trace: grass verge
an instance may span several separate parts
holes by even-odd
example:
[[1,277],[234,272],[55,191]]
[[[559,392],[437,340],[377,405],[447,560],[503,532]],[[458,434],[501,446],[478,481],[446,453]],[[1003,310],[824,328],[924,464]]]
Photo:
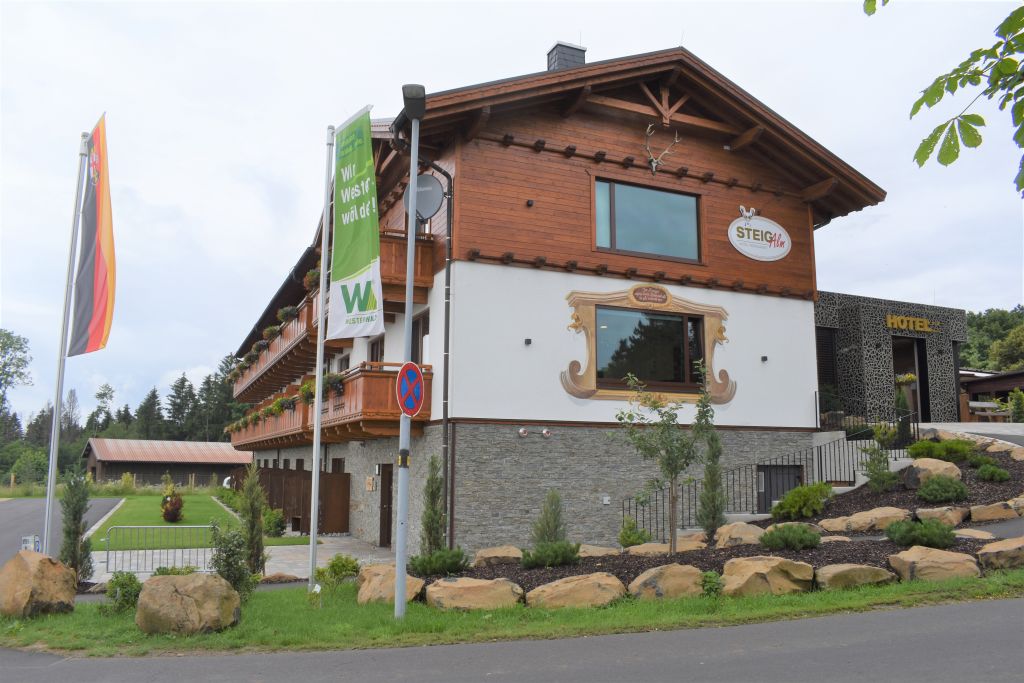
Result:
[[243,608],[240,624],[223,632],[185,637],[143,635],[135,626],[133,613],[111,616],[100,615],[97,603],[80,604],[72,614],[43,616],[28,620],[0,619],[0,647],[41,648],[90,656],[144,655],[174,652],[257,651],[343,649],[429,645],[531,638],[548,638],[720,626],[793,619],[886,608],[911,607],[955,601],[1024,597],[1024,570],[991,573],[982,579],[958,579],[941,582],[912,582],[839,591],[821,591],[783,596],[696,598],[641,602],[627,598],[607,608],[546,610],[519,606],[502,610],[467,612],[442,612],[417,602],[410,605],[403,622],[395,622],[390,604],[357,606],[355,585],[345,585],[334,595],[324,595],[322,608],[310,607],[304,588],[257,592]]
[[[172,524],[163,520],[160,507],[160,498],[146,495],[126,496],[124,504],[92,535],[94,550],[105,550],[107,545],[103,542],[111,526],[152,526],[168,528],[208,524],[214,520],[224,528],[238,526],[239,520],[209,495],[197,494],[182,494],[184,517],[180,522]],[[209,542],[199,540],[199,534],[182,529],[172,537],[157,530],[135,534],[130,537],[115,535],[111,542],[110,550],[172,548],[209,547]],[[280,537],[264,537],[265,546],[288,545],[308,545],[309,536],[284,536]]]

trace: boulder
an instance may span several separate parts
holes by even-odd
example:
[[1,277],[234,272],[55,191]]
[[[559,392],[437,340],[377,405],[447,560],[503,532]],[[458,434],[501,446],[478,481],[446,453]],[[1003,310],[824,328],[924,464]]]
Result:
[[988,569],[1004,569],[1024,567],[1024,536],[1002,540],[987,544],[978,551],[978,557],[981,565]]
[[895,574],[883,568],[857,564],[832,564],[820,568],[815,571],[815,580],[821,589],[838,589],[865,585],[886,584],[896,580]]
[[959,529],[954,531],[955,536],[959,538],[965,538],[985,540],[993,540],[995,537],[991,532],[973,529]]
[[510,545],[504,545],[502,546],[484,548],[476,552],[474,560],[472,564],[473,567],[485,567],[509,564],[520,565],[522,558],[522,551],[518,547]]
[[1019,515],[1024,516],[1024,495],[1006,501],[1018,514]]
[[920,458],[915,460],[903,471],[903,483],[907,488],[916,489],[932,477],[937,476],[946,476],[958,480],[962,479],[962,472],[955,464],[941,460],[930,458]]
[[772,524],[765,528],[765,532],[771,531],[777,528],[788,526],[798,526],[806,528],[818,534],[824,534],[826,530],[817,524],[805,522],[792,521],[790,522],[784,522]]
[[982,505],[972,506],[970,510],[972,522],[976,522],[989,521],[1018,518],[1018,514],[1010,504],[1004,501],[995,503],[988,505]]
[[629,584],[628,589],[629,593],[638,599],[645,600],[699,596],[703,594],[702,577],[702,571],[695,567],[676,563],[653,568],[646,571],[641,574]]
[[1020,461],[1024,461],[1024,447],[1015,447],[1010,450],[1010,455],[1013,460]]
[[289,583],[301,581],[301,578],[290,574],[279,572],[278,572],[264,576],[260,580],[260,584],[272,584]]
[[620,550],[616,548],[585,544],[581,544],[578,552],[579,558],[598,557],[611,556],[620,554]]
[[107,583],[103,582],[99,582],[91,586],[85,593],[92,594],[105,594],[107,591]]
[[240,597],[227,581],[215,574],[195,573],[181,576],[154,576],[146,581],[139,596],[135,619],[136,624],[145,634],[170,633],[182,635],[218,631],[237,624],[240,616]]
[[819,521],[819,525],[827,532],[864,532],[873,530],[884,531],[892,522],[910,519],[910,512],[904,509],[892,507],[879,507],[871,510],[859,512],[849,516],[825,519]]
[[831,535],[829,536],[822,536],[820,540],[821,543],[838,542],[850,542],[851,540],[848,536],[836,535]]
[[765,533],[765,529],[743,522],[737,522],[724,525],[718,528],[715,533],[716,542],[715,547],[719,549],[724,548],[747,544],[758,544],[762,535]]
[[692,531],[686,531],[678,534],[677,540],[681,543],[684,539],[690,542],[698,542],[707,543],[707,536],[705,532],[701,530],[694,530]]
[[1009,445],[1003,442],[993,441],[985,448],[985,453],[1001,453],[1010,450]]
[[820,519],[818,524],[827,532],[843,532],[847,531],[847,523],[850,517],[844,516],[843,517]]
[[914,546],[908,550],[889,556],[889,564],[904,581],[917,579],[924,580],[941,580],[958,577],[977,577],[981,574],[977,561],[971,555],[919,546]]
[[814,569],[810,564],[769,556],[754,556],[729,559],[724,565],[722,577],[724,595],[735,596],[770,594],[777,595],[807,591],[811,588],[814,576]]
[[705,540],[706,536],[702,533],[698,535],[679,536],[677,539],[677,552],[679,553],[704,549],[708,546]]
[[21,550],[0,568],[0,614],[11,617],[24,618],[46,613],[69,612],[73,610],[77,586],[76,574],[74,570],[43,554],[28,550]]
[[625,587],[619,579],[610,573],[601,572],[585,575],[573,576],[557,580],[540,586],[527,593],[526,601],[529,606],[548,608],[573,607],[597,607],[604,606],[625,595],[626,591]]
[[513,606],[522,601],[525,592],[520,586],[505,578],[486,580],[461,577],[463,578],[444,578],[431,583],[426,590],[426,603],[435,608],[464,610],[479,609],[495,609]]
[[918,508],[915,512],[916,517],[920,520],[931,519],[937,519],[947,525],[955,527],[962,523],[967,517],[970,511],[968,507],[962,507],[947,506],[935,508]]
[[364,583],[376,577],[389,571],[393,574],[395,568],[393,563],[384,563],[380,564],[370,564],[362,565],[356,578],[357,587],[362,587]]
[[656,543],[651,542],[628,547],[623,550],[623,554],[642,556],[668,555],[669,551],[669,544],[665,543]]
[[[378,602],[394,603],[395,597],[395,578],[396,570],[394,566],[388,565],[383,565],[383,569],[368,576],[359,588],[357,596],[357,604],[364,604]],[[406,575],[406,602],[410,602],[416,598],[423,589],[425,582],[419,578]]]

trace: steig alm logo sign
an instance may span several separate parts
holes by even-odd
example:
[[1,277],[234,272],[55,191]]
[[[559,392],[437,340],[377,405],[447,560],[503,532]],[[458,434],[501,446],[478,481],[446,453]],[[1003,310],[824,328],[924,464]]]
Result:
[[739,252],[751,259],[768,262],[782,259],[790,253],[791,241],[788,233],[780,224],[756,214],[756,209],[739,206],[741,216],[729,225],[728,236],[731,243]]

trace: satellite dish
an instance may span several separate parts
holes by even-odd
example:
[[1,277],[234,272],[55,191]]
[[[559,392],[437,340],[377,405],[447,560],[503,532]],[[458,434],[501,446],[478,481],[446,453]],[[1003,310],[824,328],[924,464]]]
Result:
[[[439,210],[444,198],[444,191],[440,182],[435,176],[428,174],[417,175],[416,185],[417,199],[417,212],[419,220],[427,220],[433,217]],[[409,209],[409,192],[412,187],[411,183],[406,189],[402,200],[407,213]]]

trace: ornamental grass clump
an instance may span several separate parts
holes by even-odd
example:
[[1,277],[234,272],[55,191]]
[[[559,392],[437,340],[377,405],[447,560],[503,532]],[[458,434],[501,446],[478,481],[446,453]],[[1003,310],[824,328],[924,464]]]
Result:
[[986,465],[998,466],[998,461],[988,455],[975,454],[968,457],[967,462],[971,468],[978,469]]
[[650,532],[645,529],[638,528],[636,520],[631,517],[625,517],[618,536],[618,541],[621,547],[626,548],[650,542],[651,538]]
[[797,551],[817,547],[820,542],[821,535],[812,529],[796,524],[778,526],[764,533],[760,539],[762,545],[772,550],[781,550],[785,549]]
[[469,565],[469,559],[460,547],[452,549],[439,548],[426,555],[419,555],[410,557],[409,562],[414,574],[423,577],[432,576],[451,575],[463,572]]
[[1010,479],[1010,475],[1008,471],[992,464],[984,464],[977,471],[978,478],[985,481],[992,482],[1003,482]]
[[962,481],[943,475],[935,475],[923,483],[917,490],[917,497],[924,501],[933,504],[957,502],[967,500],[969,493],[967,487]]
[[892,523],[886,529],[886,536],[896,544],[905,547],[920,545],[940,549],[947,549],[955,543],[956,537],[951,527],[936,519],[928,519],[921,521],[904,520]]
[[773,519],[780,520],[796,520],[814,517],[822,512],[826,501],[830,498],[832,491],[831,485],[825,482],[819,482],[814,484],[799,486],[792,489],[772,508],[771,513]]
[[539,567],[554,567],[574,564],[578,563],[580,558],[578,554],[580,545],[563,540],[563,541],[548,542],[540,543],[531,550],[524,550],[521,563],[523,568],[529,569]]

